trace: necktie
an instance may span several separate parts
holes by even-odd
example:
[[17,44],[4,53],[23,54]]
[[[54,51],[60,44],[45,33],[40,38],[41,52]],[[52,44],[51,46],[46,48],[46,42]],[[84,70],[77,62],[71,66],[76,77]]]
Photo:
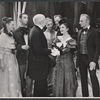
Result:
[[29,32],[29,28],[21,27],[20,26],[20,31],[22,34],[22,35],[26,34],[26,36]]
[[82,32],[87,32],[88,30],[88,28],[84,28],[86,29],[82,29]]
[[11,37],[14,35],[9,32],[8,35]]

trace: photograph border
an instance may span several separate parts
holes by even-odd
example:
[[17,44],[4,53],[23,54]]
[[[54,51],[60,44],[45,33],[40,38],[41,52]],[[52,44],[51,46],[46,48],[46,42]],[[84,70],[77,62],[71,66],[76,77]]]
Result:
[[[17,99],[21,100],[25,99],[26,100],[100,100],[100,97],[20,97],[14,98],[16,97],[2,98],[0,97],[1,100],[3,99],[8,100],[12,100],[10,99],[15,100],[19,100]],[[20,1],[22,2],[27,1],[25,2],[30,2],[34,1],[39,2],[44,2],[42,1],[47,2],[79,2],[83,1],[92,2],[100,2],[100,0],[0,0],[0,2],[17,2],[15,1],[19,2],[17,1],[21,2]]]

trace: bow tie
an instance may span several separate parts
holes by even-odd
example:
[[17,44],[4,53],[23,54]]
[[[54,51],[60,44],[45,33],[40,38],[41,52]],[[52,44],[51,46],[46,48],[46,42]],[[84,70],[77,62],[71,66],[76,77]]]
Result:
[[87,32],[88,30],[88,28],[85,28],[84,30],[83,28],[81,32]]
[[9,32],[8,35],[11,37],[14,35]]
[[29,28],[24,27],[20,27],[20,31],[22,35],[26,34],[26,36],[29,32]]

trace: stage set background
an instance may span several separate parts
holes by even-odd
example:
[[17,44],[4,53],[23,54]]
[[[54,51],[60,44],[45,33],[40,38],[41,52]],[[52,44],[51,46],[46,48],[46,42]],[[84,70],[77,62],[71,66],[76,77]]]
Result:
[[[44,14],[47,17],[53,18],[53,16],[59,14],[70,19],[72,23],[73,27],[73,28],[78,27],[79,27],[79,17],[81,13],[86,13],[90,15],[92,23],[91,23],[94,27],[97,20],[100,16],[100,2],[89,2],[83,1],[77,2],[59,1],[58,2],[50,1],[52,2],[48,1],[39,1],[23,2],[9,2],[5,1],[7,2],[0,2],[0,22],[2,22],[2,17],[6,16],[10,16],[14,18],[15,24],[15,25],[17,28],[19,23],[18,21],[18,17],[20,13],[24,12],[28,14],[29,16],[29,24],[28,22],[29,27],[32,27],[33,25],[32,19],[35,14],[40,13]],[[2,23],[0,23],[0,28],[2,28]]]

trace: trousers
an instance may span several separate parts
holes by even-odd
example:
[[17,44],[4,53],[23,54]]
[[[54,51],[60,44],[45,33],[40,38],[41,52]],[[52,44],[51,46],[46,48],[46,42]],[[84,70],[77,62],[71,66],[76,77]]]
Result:
[[94,70],[90,70],[89,69],[89,62],[88,55],[86,54],[79,54],[79,59],[80,57],[79,62],[79,67],[81,78],[81,79],[82,93],[83,97],[88,97],[89,96],[88,89],[88,71],[87,73],[88,69],[89,71],[91,81],[92,85],[93,95],[95,97],[99,97],[99,84],[98,79],[96,75],[96,69]]

